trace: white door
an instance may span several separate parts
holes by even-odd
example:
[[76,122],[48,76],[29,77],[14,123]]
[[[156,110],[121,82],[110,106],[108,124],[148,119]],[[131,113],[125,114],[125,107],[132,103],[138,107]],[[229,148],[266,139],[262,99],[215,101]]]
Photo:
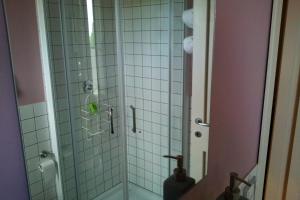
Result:
[[210,129],[209,125],[210,121],[210,105],[211,83],[213,35],[214,29],[215,6],[215,2],[206,0],[198,0],[194,2],[193,48],[192,87],[191,107],[190,142],[190,176],[194,178],[197,182],[205,176],[207,172],[208,145],[209,139],[209,133]]

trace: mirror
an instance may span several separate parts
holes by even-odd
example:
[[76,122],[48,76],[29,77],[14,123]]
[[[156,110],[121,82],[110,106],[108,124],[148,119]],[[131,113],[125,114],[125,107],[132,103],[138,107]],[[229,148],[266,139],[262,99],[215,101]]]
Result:
[[[253,185],[242,192],[249,197],[262,195],[262,180],[260,164],[257,159],[262,134],[266,125],[262,118],[265,114],[266,96],[271,89],[269,65],[267,69],[271,18],[273,2],[269,0],[245,2],[233,1],[167,1],[145,0],[141,1],[123,0],[39,0],[26,2],[4,1],[9,35],[12,61],[16,87],[24,155],[31,199],[163,199],[164,183],[173,173],[177,162],[162,156],[174,156],[187,170],[187,174],[196,180],[197,184],[182,198],[186,200],[197,197],[209,200],[218,198],[228,184],[229,172],[235,172]],[[259,193],[251,194],[255,187]]]
[[[207,174],[209,126],[203,126],[206,132],[194,137],[200,124],[194,126],[193,119],[196,115],[201,118],[199,123],[209,124],[213,37],[215,6],[213,1],[179,1],[83,0],[46,0],[27,3],[12,0],[5,3],[18,101],[24,153],[31,199],[132,199],[148,197],[154,199],[162,199],[164,182],[173,172],[177,162],[164,157],[164,155],[183,155],[183,161],[189,175],[198,182]],[[199,147],[205,154],[198,155]]]

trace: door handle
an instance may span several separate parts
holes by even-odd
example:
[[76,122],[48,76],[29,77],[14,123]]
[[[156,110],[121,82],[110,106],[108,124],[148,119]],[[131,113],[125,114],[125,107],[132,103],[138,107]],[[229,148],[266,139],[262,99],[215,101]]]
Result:
[[131,110],[132,108],[133,122],[133,126],[132,130],[135,134],[136,132],[136,108],[132,105],[130,105]]
[[114,130],[113,119],[113,108],[111,107],[109,111],[110,119],[111,133],[112,134],[114,134]]
[[196,118],[195,121],[196,124],[200,126],[209,127],[210,127],[210,125],[206,123],[203,123],[202,119],[200,118]]

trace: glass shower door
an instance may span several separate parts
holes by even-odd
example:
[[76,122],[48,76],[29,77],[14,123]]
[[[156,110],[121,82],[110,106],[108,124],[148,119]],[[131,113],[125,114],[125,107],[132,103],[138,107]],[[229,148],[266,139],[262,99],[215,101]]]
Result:
[[[71,46],[69,50],[71,63],[70,62],[71,73],[77,75],[79,79],[75,78],[74,92],[77,94],[77,88],[80,91],[76,102],[80,101],[80,106],[74,104],[75,110],[78,114],[80,108],[80,117],[74,120],[76,124],[81,124],[81,128],[76,132],[74,149],[78,154],[76,166],[77,188],[79,199],[94,199],[121,183],[121,144],[118,123],[117,89],[116,68],[115,40],[114,17],[113,13],[114,9],[114,5],[112,1],[96,1],[89,0],[85,1],[73,1],[72,7],[65,6],[65,10],[68,15],[71,11],[71,18],[65,17],[68,25],[68,20],[72,20],[72,29],[67,31],[65,37]],[[74,88],[72,84],[71,90]],[[73,96],[70,98],[77,98]]]
[[55,92],[55,107],[59,139],[62,179],[64,195],[64,199],[101,199],[107,192],[115,189],[116,193],[120,193],[120,198],[122,198],[122,163],[125,152],[121,149],[120,114],[120,108],[118,104],[118,88],[116,54],[116,47],[114,13],[114,2],[106,0],[78,0],[70,1],[66,0],[56,1],[45,0],[46,20],[49,48],[51,56],[51,67],[53,85]]
[[183,59],[182,42],[184,34],[184,27],[181,21],[181,17],[184,6],[184,1],[167,1],[163,0],[153,1],[140,1],[122,0],[120,5],[121,9],[120,19],[122,26],[121,30],[123,37],[122,43],[123,47],[125,88],[126,133],[127,139],[127,143],[129,199],[162,199],[163,189],[163,182],[173,172],[174,162],[162,157],[165,155],[182,155],[182,114],[183,92]]

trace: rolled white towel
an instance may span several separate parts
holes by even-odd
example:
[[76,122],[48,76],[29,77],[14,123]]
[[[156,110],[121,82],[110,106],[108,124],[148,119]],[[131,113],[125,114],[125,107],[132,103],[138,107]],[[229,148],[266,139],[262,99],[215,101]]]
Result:
[[191,54],[193,53],[193,36],[190,36],[186,38],[183,40],[183,48],[186,53]]
[[186,26],[190,28],[193,28],[193,9],[190,9],[183,11],[182,18],[183,21]]

